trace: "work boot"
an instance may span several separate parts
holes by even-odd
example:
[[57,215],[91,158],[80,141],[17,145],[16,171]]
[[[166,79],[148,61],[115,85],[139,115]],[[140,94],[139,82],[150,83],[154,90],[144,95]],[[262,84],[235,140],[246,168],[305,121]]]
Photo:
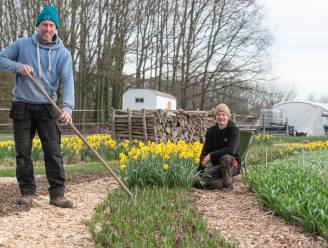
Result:
[[205,188],[205,183],[201,182],[202,181],[198,181],[196,182],[191,186],[197,189],[199,189],[204,190]]
[[215,189],[221,190],[223,188],[223,184],[222,179],[218,179],[216,180],[212,180],[208,182],[207,181],[206,188],[206,189],[213,190],[217,190]]
[[205,183],[206,182],[198,182],[193,185],[194,188],[205,190],[221,190],[223,187],[222,180],[220,179],[216,179],[218,180],[212,180]]
[[73,202],[69,200],[65,199],[66,198],[62,196],[60,197],[50,199],[50,204],[56,206],[56,207],[65,208],[72,208],[73,206]]
[[33,195],[23,195],[18,199],[16,200],[18,201],[16,201],[18,205],[26,206],[31,207],[32,205],[33,199]]

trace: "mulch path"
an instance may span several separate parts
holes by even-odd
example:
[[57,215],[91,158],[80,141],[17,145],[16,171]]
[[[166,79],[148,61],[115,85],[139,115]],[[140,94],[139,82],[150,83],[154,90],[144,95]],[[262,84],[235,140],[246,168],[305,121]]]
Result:
[[301,227],[290,225],[285,222],[282,218],[276,216],[269,210],[261,206],[253,194],[248,188],[241,176],[235,177],[235,188],[233,192],[226,193],[218,190],[205,190],[192,189],[189,195],[193,198],[193,203],[200,213],[207,221],[210,227],[218,229],[223,235],[226,240],[230,242],[236,242],[241,247],[249,248],[256,247],[260,248],[269,247],[285,248],[300,247],[298,248],[328,247],[328,243],[320,236],[316,235],[311,235],[303,232]]
[[[20,196],[19,188],[17,182],[15,181],[11,183],[1,183],[1,177],[0,180],[0,217],[15,214],[24,211],[29,211],[30,209],[29,207],[17,205],[16,201]],[[66,186],[78,184],[85,182],[95,181],[96,180],[107,176],[109,175],[103,172],[97,173],[84,173],[80,174],[66,175]],[[48,184],[47,180],[45,176],[36,176],[37,192],[38,195],[47,195],[48,193],[47,188],[48,190]]]

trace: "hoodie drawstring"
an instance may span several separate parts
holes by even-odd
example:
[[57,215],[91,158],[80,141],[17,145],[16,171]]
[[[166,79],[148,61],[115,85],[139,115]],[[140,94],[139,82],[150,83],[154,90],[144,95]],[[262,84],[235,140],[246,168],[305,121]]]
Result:
[[[38,76],[40,80],[42,76],[41,62],[40,59],[40,48],[38,43],[37,46],[37,55],[38,71]],[[48,52],[48,70],[50,73],[52,69],[51,66],[51,53],[52,49],[50,48]]]
[[40,59],[40,51],[39,44],[37,44],[37,56],[38,70],[38,74],[40,80],[42,76],[41,62]]
[[51,49],[52,51],[51,47],[48,52],[48,71],[51,72]]

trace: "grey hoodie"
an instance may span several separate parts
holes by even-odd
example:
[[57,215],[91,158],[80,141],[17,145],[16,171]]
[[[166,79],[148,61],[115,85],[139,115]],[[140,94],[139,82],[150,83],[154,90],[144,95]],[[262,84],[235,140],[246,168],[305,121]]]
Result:
[[63,85],[63,106],[62,110],[71,114],[74,107],[74,84],[72,63],[72,59],[70,53],[63,45],[61,40],[58,35],[54,43],[46,44],[41,44],[38,39],[37,32],[30,37],[19,39],[0,53],[0,70],[14,73],[16,74],[15,83],[13,91],[13,101],[21,101],[29,103],[48,103],[46,98],[33,84],[27,76],[23,76],[19,73],[22,68],[23,64],[27,64],[33,68],[33,75],[43,86],[53,100],[57,101],[57,95],[56,93],[60,79]]

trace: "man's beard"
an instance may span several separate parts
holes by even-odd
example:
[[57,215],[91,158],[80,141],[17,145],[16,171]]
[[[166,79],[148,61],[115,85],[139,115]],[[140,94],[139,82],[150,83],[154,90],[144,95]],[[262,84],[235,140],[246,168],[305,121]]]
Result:
[[53,41],[53,36],[54,38],[55,33],[49,34],[51,33],[46,33],[48,34],[41,34],[42,38],[47,42],[49,42],[49,43]]
[[52,44],[56,43],[57,37],[57,31],[56,31],[52,34],[48,32],[44,34],[41,33],[39,29],[37,29],[36,34],[37,32],[37,37],[40,43],[43,44]]

